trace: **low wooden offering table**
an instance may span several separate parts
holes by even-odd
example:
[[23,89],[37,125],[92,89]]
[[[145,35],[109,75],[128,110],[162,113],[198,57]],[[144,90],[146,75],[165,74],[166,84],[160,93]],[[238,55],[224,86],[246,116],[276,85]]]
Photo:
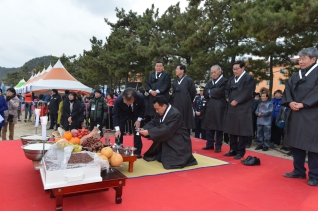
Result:
[[100,190],[108,190],[108,188],[114,188],[116,192],[115,195],[115,203],[119,205],[122,201],[122,189],[125,184],[127,177],[121,173],[116,169],[112,168],[111,172],[107,173],[105,169],[101,173],[102,181],[100,182],[91,183],[73,186],[63,187],[51,189],[51,198],[56,198],[56,210],[61,211],[62,211],[63,203],[63,196],[79,193]]
[[122,153],[124,152],[119,153],[121,154],[123,158],[123,162],[129,162],[128,171],[129,172],[133,172],[133,167],[134,161],[138,160],[137,159],[137,155],[133,155],[127,154],[129,155]]

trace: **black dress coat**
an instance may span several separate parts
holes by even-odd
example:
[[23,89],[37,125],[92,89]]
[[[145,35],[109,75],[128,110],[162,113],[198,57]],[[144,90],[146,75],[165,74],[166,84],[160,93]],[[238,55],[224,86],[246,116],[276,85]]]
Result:
[[144,97],[141,93],[137,92],[137,96],[133,103],[133,112],[131,112],[127,104],[124,104],[122,95],[118,96],[114,102],[113,113],[113,120],[114,126],[118,126],[123,125],[126,123],[127,119],[131,117],[132,120],[135,121],[139,118],[137,117],[143,118],[145,113],[145,102]]
[[182,80],[180,84],[178,84],[178,78],[175,78],[173,82],[173,92],[171,97],[170,102],[172,106],[178,109],[182,116],[186,127],[188,129],[193,129],[195,128],[195,124],[194,115],[192,107],[192,103],[196,94],[196,91],[194,83],[192,79],[186,76],[185,75],[183,80]]
[[144,126],[144,130],[148,130],[149,136],[154,143],[145,154],[145,157],[154,155],[151,153],[158,153],[153,150],[153,148],[160,144],[161,152],[161,161],[165,169],[182,168],[186,166],[197,165],[197,161],[192,154],[192,146],[190,137],[189,133],[187,129],[184,125],[183,119],[181,113],[175,108],[171,106],[169,111],[166,110],[167,114],[162,123],[161,120],[162,117],[157,114],[151,121]]
[[[236,84],[234,76],[230,78],[225,89],[225,98],[229,99],[227,103],[227,109],[224,122],[224,132],[232,135],[245,136],[253,136],[253,123],[252,112],[253,94],[256,85],[254,80],[252,76],[246,73],[240,78],[240,79]],[[234,100],[238,102],[237,106],[232,106],[230,103]]]
[[[149,92],[149,90],[155,91],[158,90],[161,92],[157,94],[157,96],[161,95],[165,97],[167,101],[168,99],[169,101],[170,94],[169,96],[169,91],[171,87],[171,78],[170,74],[165,71],[164,71],[160,74],[158,78],[156,78],[156,76],[157,72],[155,71],[149,75],[146,88],[147,92]],[[146,115],[147,113],[147,115],[152,117],[156,115],[155,109],[154,109],[153,105],[153,101],[155,97],[150,94],[149,93],[148,99],[148,103]]]
[[318,132],[317,128],[318,124],[318,66],[306,77],[300,78],[299,73],[295,73],[288,81],[285,86],[285,89],[282,100],[282,104],[289,107],[289,103],[294,101],[300,103],[302,103],[306,106],[297,111],[295,111],[288,109],[287,115],[287,119],[285,124],[285,128],[284,142],[287,146],[296,148],[312,152],[318,153]]
[[55,94],[51,96],[48,108],[49,109],[49,113],[52,114],[58,114],[59,105],[61,101],[61,99],[60,95],[56,94]]
[[227,78],[223,77],[215,84],[212,83],[212,80],[208,82],[205,86],[204,91],[204,96],[207,101],[204,116],[203,114],[202,128],[206,130],[210,130],[223,131],[224,116],[225,114],[226,109],[225,88],[227,84],[228,80]]
[[[80,113],[82,110],[80,101],[75,101],[73,104],[73,108],[71,113],[70,108],[70,101],[67,99],[63,101],[62,114],[61,123],[64,129],[66,130],[77,129],[79,125],[79,121]],[[72,119],[72,122],[70,126],[68,120],[68,119],[71,115]]]

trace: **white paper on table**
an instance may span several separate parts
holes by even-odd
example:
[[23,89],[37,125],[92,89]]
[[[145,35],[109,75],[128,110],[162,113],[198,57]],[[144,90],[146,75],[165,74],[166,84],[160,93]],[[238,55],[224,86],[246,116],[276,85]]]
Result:
[[35,127],[38,127],[39,125],[39,118],[41,109],[35,109],[35,113],[36,117]]
[[47,116],[43,116],[39,118],[41,119],[41,122],[42,125],[47,125],[48,119],[48,117]]
[[46,140],[46,131],[47,133],[46,129],[46,125],[43,125],[42,123],[42,140]]
[[0,117],[0,124],[4,119],[1,114]]
[[46,116],[42,116],[41,118],[40,116],[42,128],[42,140],[46,140],[46,131],[47,133],[46,127],[48,119],[48,117]]

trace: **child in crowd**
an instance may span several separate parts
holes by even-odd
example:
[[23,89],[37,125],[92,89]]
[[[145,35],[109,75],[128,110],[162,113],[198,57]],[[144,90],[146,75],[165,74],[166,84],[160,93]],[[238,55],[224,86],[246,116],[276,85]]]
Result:
[[261,96],[261,102],[259,103],[255,113],[257,117],[257,142],[258,146],[254,150],[258,150],[262,149],[262,151],[267,151],[270,145],[271,131],[271,117],[273,109],[273,104],[269,101],[268,100],[269,97],[267,93],[262,93]]

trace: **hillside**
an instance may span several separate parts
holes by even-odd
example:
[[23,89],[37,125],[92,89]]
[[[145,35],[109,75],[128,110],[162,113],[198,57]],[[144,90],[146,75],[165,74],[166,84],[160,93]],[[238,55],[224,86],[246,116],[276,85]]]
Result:
[[17,71],[21,70],[20,69],[20,67],[16,68],[10,68],[0,67],[0,79],[2,79],[6,78],[7,73],[11,73]]
[[[18,72],[21,71],[23,67],[25,67],[30,71],[39,66],[43,66],[48,67],[50,63],[54,58],[54,56],[42,56],[44,57],[40,57],[34,58],[28,61],[21,67],[14,68],[10,68],[0,67],[0,79],[4,79],[7,78],[7,73],[12,73],[18,71]],[[54,65],[53,62],[52,65]]]

